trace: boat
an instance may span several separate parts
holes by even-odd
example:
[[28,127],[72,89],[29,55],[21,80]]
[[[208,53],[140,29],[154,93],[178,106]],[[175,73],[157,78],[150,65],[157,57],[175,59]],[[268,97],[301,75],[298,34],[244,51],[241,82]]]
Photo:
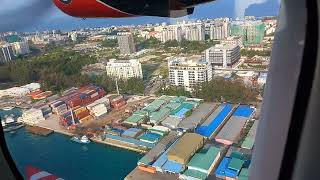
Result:
[[9,116],[5,116],[5,123],[7,124],[11,124],[15,122],[14,115],[12,114]]
[[8,111],[12,110],[14,107],[13,106],[10,106],[2,108],[3,110]]
[[3,129],[5,133],[6,132],[10,132],[15,131],[25,126],[24,124],[18,123],[16,124]]
[[1,120],[1,124],[3,128],[4,127],[6,126],[5,120]]
[[86,144],[90,143],[90,141],[88,137],[84,135],[85,136],[79,137],[81,136],[75,136],[70,139],[73,141],[79,143]]

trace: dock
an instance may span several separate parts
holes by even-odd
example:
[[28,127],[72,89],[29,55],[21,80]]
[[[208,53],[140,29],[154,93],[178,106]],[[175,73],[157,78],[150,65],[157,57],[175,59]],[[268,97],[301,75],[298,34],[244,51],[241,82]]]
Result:
[[141,170],[137,167],[127,175],[124,179],[125,180],[148,180],[152,179],[153,180],[177,180],[179,179],[178,175],[167,173],[161,173],[157,172],[153,174],[153,173],[146,172]]
[[49,129],[36,126],[26,126],[26,129],[27,131],[32,133],[35,134],[43,136],[47,136],[53,133],[54,131]]

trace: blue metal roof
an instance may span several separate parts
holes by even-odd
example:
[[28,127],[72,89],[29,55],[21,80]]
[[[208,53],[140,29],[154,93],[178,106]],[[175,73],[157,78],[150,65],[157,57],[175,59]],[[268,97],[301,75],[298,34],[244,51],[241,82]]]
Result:
[[196,133],[200,134],[201,135],[206,137],[210,137],[212,133],[216,131],[216,130],[219,126],[224,120],[231,111],[232,109],[232,105],[230,104],[222,104],[219,106],[224,106],[224,107],[221,111],[215,118],[208,126],[201,126],[197,128],[196,129]]
[[237,172],[233,170],[228,168],[228,166],[231,160],[231,158],[229,158],[225,157],[220,163],[218,167],[215,172],[217,176],[221,177],[225,177],[225,176],[233,178],[235,178],[238,174]]
[[179,173],[183,171],[184,170],[184,166],[181,164],[173,161],[167,160],[163,166],[162,168],[166,171],[168,171],[172,173]]
[[234,116],[248,117],[249,118],[253,112],[255,110],[252,108],[249,107],[251,106],[244,105],[240,105],[236,110],[233,115]]

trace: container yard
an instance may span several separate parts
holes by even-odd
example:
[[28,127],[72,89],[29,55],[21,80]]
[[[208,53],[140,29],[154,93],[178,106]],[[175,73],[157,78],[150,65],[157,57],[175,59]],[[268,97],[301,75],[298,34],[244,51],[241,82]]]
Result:
[[204,102],[200,99],[171,96],[152,97],[146,96],[128,96],[108,94],[100,87],[94,86],[75,87],[62,92],[60,96],[47,91],[42,91],[37,83],[13,89],[15,98],[29,98],[33,100],[18,119],[22,122],[31,126],[26,127],[30,132],[42,135],[47,135],[56,132],[72,136],[76,134],[88,136],[92,141],[143,153],[147,153],[137,163],[137,167],[124,179],[205,179],[213,177],[224,179],[247,179],[250,165],[251,152],[254,147],[255,136],[259,120],[253,120],[256,109],[248,105],[225,103]]

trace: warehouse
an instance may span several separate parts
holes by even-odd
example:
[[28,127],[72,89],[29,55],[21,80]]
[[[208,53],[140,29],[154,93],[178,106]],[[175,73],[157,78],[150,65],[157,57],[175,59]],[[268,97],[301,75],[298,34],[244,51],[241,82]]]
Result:
[[168,108],[162,108],[158,111],[150,113],[150,123],[157,125],[158,124],[163,120],[169,115],[171,110]]
[[202,136],[195,133],[185,133],[172,148],[168,153],[168,159],[182,164],[186,164],[189,160],[192,155],[200,148],[202,147],[204,142],[204,138]]
[[174,131],[171,131],[168,135],[162,138],[155,147],[150,150],[143,158],[139,160],[138,165],[149,165],[159,157],[168,147],[172,145],[173,142],[177,140],[178,137],[178,133]]
[[184,179],[206,179],[213,169],[215,167],[222,157],[221,149],[217,147],[211,145],[208,149],[204,149],[194,155],[188,164],[187,163],[188,170],[184,172],[181,176]]
[[123,138],[124,137],[131,138],[135,138],[142,134],[143,132],[143,130],[138,128],[130,128],[126,130],[122,133]]
[[213,113],[214,109],[216,105],[215,103],[201,103],[199,107],[194,110],[191,116],[188,117],[179,123],[178,128],[181,128],[185,130],[192,130],[196,128],[198,124],[199,124],[205,120],[206,119],[207,119],[210,114]]
[[190,102],[183,102],[177,109],[173,110],[170,114],[170,116],[175,117],[182,118],[180,119],[185,118],[185,114],[189,111],[193,109],[195,106],[195,104]]
[[141,141],[149,143],[155,143],[159,141],[162,136],[161,135],[149,132],[146,132],[146,133],[140,136],[139,139]]
[[253,149],[254,144],[255,140],[255,139],[257,128],[259,121],[255,120],[247,135],[241,145],[241,148],[246,149],[251,149],[249,150]]
[[159,110],[163,104],[167,103],[166,102],[165,100],[157,99],[155,100],[146,107],[142,110],[144,110],[149,112],[149,113]]
[[162,136],[166,135],[170,130],[169,128],[162,126],[154,126],[148,130],[150,131],[150,132],[161,135]]
[[254,110],[248,106],[240,105],[236,110],[229,120],[220,131],[215,138],[216,141],[223,144],[228,145],[230,145],[234,143],[238,143],[242,130],[244,127],[247,121],[251,116]]
[[215,135],[219,129],[223,126],[228,117],[231,113],[233,109],[233,105],[229,104],[221,104],[207,119],[200,127],[196,128],[196,133],[197,133],[208,138],[209,138]]
[[177,117],[172,117],[171,116],[167,117],[164,121],[161,122],[162,125],[171,129],[175,129],[179,126],[178,125],[182,120],[181,118]]
[[145,117],[143,116],[133,114],[133,115],[127,118],[124,122],[126,124],[132,125],[134,126],[138,126],[136,125],[140,124],[145,121]]

